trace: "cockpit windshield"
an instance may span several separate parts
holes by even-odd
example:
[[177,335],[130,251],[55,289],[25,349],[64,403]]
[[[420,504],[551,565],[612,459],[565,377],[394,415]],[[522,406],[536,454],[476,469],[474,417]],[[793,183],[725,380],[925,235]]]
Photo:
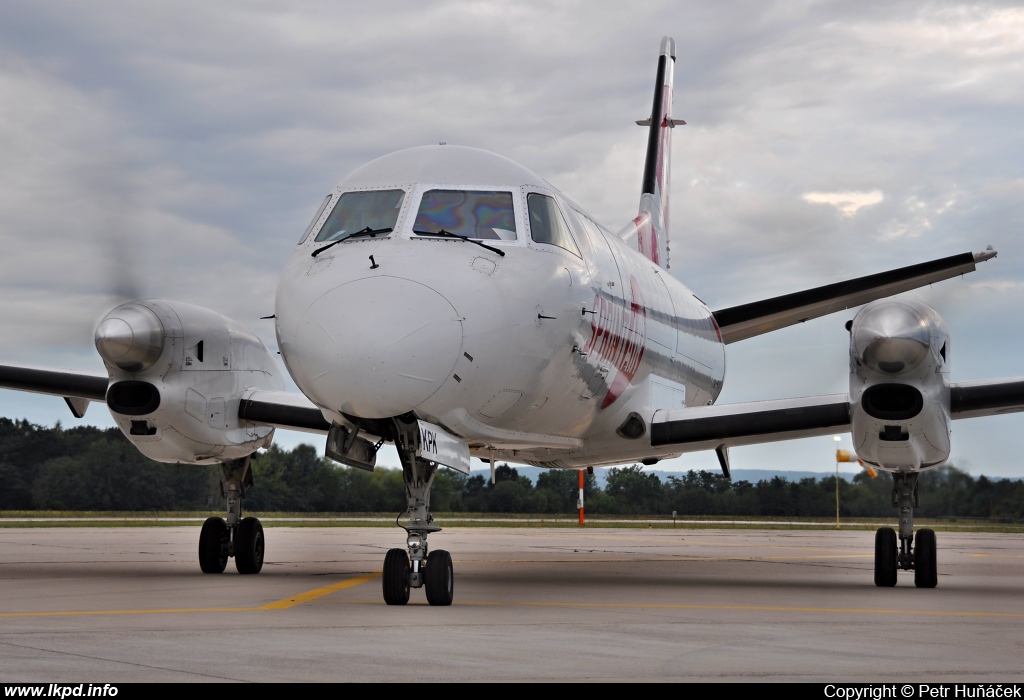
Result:
[[512,194],[506,191],[475,191],[434,189],[426,191],[423,195],[418,214],[413,225],[414,231],[421,234],[443,230],[448,233],[473,239],[516,240],[517,236]]
[[358,191],[343,193],[316,237],[315,241],[333,241],[345,239],[357,233],[385,235],[394,229],[400,212],[405,193],[401,188],[396,190]]

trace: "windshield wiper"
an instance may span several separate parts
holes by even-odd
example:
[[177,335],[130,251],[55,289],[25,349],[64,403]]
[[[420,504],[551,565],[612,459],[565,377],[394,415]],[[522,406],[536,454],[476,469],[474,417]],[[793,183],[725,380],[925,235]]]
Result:
[[351,238],[366,236],[373,237],[380,234],[393,232],[392,228],[371,229],[368,225],[366,228],[352,233],[342,238],[333,241],[313,251],[310,257],[315,257],[331,247]]
[[413,233],[420,235],[438,236],[452,238],[476,244],[503,257],[505,256],[505,252],[499,249],[486,244],[479,240],[456,234],[449,232],[442,228],[435,232],[413,229]]

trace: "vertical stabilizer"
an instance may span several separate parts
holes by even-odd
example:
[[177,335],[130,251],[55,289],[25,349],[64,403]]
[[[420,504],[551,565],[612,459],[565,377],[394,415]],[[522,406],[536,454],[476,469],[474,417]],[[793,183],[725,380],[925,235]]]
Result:
[[673,87],[675,52],[674,40],[667,36],[662,39],[651,115],[648,119],[636,121],[638,125],[650,127],[644,168],[639,212],[629,228],[635,228],[637,244],[641,253],[654,262],[665,268],[669,267],[668,243],[669,231],[669,198],[671,143],[671,131],[675,126],[685,124],[684,120],[672,118]]

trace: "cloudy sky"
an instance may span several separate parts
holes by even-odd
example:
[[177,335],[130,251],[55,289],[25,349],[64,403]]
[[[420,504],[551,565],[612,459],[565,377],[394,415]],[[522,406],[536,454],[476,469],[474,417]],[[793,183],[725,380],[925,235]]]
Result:
[[[675,116],[689,123],[675,132],[672,189],[672,271],[714,309],[993,245],[1000,255],[972,274],[910,295],[934,305],[951,327],[954,381],[1024,375],[1024,13],[1015,3],[765,2],[412,2],[40,2],[5,0],[0,15],[0,360],[101,371],[92,343],[93,325],[125,292],[208,305],[252,328],[275,350],[271,314],[277,273],[324,195],[342,176],[366,161],[400,148],[446,141],[501,153],[545,177],[615,230],[635,215],[646,136],[633,122],[648,115],[660,36],[674,35],[677,47]],[[724,403],[845,391],[848,312],[729,346]],[[1024,415],[955,422],[953,462],[975,474],[1024,477]],[[734,468],[833,469],[831,437],[733,450]],[[0,390],[0,415],[46,424],[75,422],[61,400]],[[691,455],[658,468],[718,468],[713,455]],[[93,406],[85,421],[112,426],[103,406]],[[288,448],[309,436],[279,433]]]

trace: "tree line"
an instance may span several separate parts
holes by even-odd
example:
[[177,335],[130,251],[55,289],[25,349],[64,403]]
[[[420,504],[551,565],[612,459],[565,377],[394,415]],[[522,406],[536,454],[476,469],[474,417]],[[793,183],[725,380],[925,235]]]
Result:
[[[116,428],[103,429],[87,426],[65,429],[59,424],[50,428],[0,417],[0,510],[179,511],[209,510],[217,513],[224,507],[219,488],[219,468],[156,464],[138,452]],[[592,474],[585,477],[585,505],[589,514],[709,516],[762,516],[827,517],[835,515],[835,477],[731,482],[707,471],[691,472],[663,479],[635,465],[609,469],[603,489]],[[344,467],[322,457],[308,444],[290,450],[273,447],[258,456],[253,465],[254,483],[248,494],[246,509],[261,512],[401,512],[406,506],[401,470],[382,468],[370,472]],[[433,512],[571,514],[577,510],[578,472],[554,469],[540,474],[535,484],[505,463],[495,467],[495,484],[481,475],[466,476],[445,469],[438,472],[430,499]],[[1024,521],[1024,482],[976,478],[950,465],[922,475],[917,516],[987,518]],[[840,516],[893,518],[891,477],[882,473],[876,480],[861,472],[850,482],[840,479]]]

